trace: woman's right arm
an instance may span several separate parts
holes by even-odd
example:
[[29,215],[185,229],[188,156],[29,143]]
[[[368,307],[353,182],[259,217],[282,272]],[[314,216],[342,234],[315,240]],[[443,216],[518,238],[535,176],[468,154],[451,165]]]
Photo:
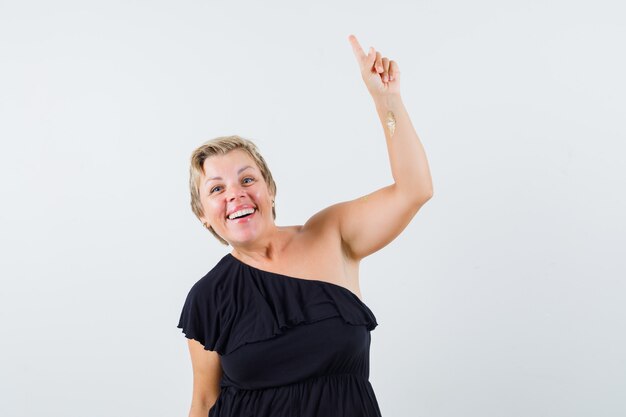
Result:
[[222,374],[222,370],[219,356],[217,352],[204,349],[203,345],[194,339],[189,339],[188,344],[192,363],[193,375],[193,388],[192,399],[189,417],[207,417],[208,412],[218,398],[220,391],[220,381]]

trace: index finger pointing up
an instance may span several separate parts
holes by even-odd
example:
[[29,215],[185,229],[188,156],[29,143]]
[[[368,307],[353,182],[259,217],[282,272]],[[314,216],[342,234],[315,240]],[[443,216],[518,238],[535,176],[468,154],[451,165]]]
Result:
[[357,59],[361,62],[365,59],[367,58],[367,56],[363,50],[357,39],[354,35],[350,34],[348,38],[351,44],[354,53]]

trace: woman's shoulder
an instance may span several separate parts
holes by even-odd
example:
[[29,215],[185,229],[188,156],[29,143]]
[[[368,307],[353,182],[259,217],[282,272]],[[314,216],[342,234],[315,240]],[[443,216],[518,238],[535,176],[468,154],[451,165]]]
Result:
[[327,231],[330,229],[334,229],[338,230],[339,220],[339,213],[341,209],[341,202],[324,208],[315,213],[306,221],[304,225],[300,226],[301,232],[310,233],[319,233],[323,231]]
[[279,238],[282,248],[292,244],[296,245],[301,242],[317,242],[321,238],[329,237],[331,240],[339,234],[339,216],[342,209],[342,203],[337,203],[319,210],[309,217],[304,224],[298,225],[276,226],[280,233]]
[[202,293],[219,285],[224,279],[224,277],[228,269],[228,261],[229,255],[227,254],[222,257],[208,272],[194,283],[188,293]]
[[[341,208],[341,203],[326,207],[312,215],[303,225],[298,228],[297,235],[299,240],[305,246],[311,246],[321,248],[330,248],[339,255],[343,250],[341,243],[341,238],[339,216]],[[326,252],[324,249],[322,252]]]
[[320,248],[328,248],[333,247],[338,250],[339,236],[339,230],[333,226],[329,215],[325,213],[319,212],[309,218],[304,225],[294,225],[278,227],[281,236],[279,240],[284,253],[302,255],[303,251],[310,253]]
[[320,277],[324,280],[333,281],[348,287],[358,293],[358,274],[359,262],[350,258],[346,251],[342,241],[337,219],[337,206],[330,206],[314,214],[304,225],[290,226],[283,228],[285,235],[290,237],[281,246],[286,261],[284,265],[274,265],[275,270],[287,271],[285,275],[304,277]]

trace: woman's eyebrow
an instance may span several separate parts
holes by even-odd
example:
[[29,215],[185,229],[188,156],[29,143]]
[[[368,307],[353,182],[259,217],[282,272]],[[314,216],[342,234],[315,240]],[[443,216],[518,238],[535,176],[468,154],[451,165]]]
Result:
[[[208,178],[205,182],[205,186],[209,181],[214,180],[222,180],[222,177],[218,177],[220,176],[216,177]],[[237,173],[238,174],[239,174],[246,169],[250,168],[254,168],[253,167],[248,165],[248,166],[243,167],[238,170]]]

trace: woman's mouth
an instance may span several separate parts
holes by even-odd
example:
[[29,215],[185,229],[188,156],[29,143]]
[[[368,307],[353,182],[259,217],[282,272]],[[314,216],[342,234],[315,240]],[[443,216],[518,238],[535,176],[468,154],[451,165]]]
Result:
[[257,212],[256,208],[252,213],[242,215],[242,216],[232,219],[231,219],[227,217],[227,221],[232,222],[239,223],[243,223],[251,221],[252,218]]

